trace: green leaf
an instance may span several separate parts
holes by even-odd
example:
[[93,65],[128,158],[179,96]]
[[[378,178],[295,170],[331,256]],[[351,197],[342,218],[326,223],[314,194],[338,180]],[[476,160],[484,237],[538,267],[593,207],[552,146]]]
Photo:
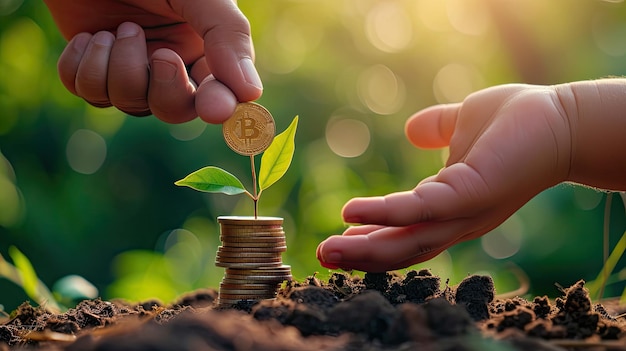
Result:
[[35,271],[27,257],[15,247],[9,247],[9,254],[14,261],[14,265],[10,264],[0,254],[0,277],[6,278],[22,288],[29,297],[52,312],[59,312],[61,309],[48,289],[43,282],[38,279]]
[[291,163],[295,148],[294,142],[298,121],[298,116],[296,116],[287,129],[275,137],[273,141],[267,149],[262,155],[259,173],[259,182],[260,192],[268,188],[278,180],[285,174]]
[[223,193],[229,195],[234,195],[244,193],[248,193],[239,179],[230,173],[220,168],[212,166],[208,166],[198,170],[190,174],[183,179],[175,182],[175,185],[182,186],[186,186],[199,191],[215,193]]
[[[626,232],[624,232],[622,236],[617,243],[606,261],[603,266],[602,269],[594,281],[590,282],[587,286],[591,297],[597,299],[601,299],[600,292],[606,284],[607,279],[616,266],[619,261],[624,255],[626,251]],[[626,289],[624,294],[626,296]]]
[[13,246],[9,247],[9,254],[14,263],[14,264],[18,271],[21,279],[21,286],[25,293],[36,301],[38,301],[38,291],[37,293],[38,278],[34,269],[30,261],[20,250]]

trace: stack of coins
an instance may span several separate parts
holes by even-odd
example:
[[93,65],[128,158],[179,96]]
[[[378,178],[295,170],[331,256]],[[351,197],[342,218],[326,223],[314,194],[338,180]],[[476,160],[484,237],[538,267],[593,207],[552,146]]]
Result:
[[222,216],[217,219],[220,226],[220,239],[223,245],[218,248],[216,259],[216,266],[226,268],[224,277],[220,285],[218,303],[221,307],[235,304],[242,300],[257,300],[274,298],[279,285],[286,280],[291,280],[290,266],[282,264],[282,252],[287,251],[285,236],[282,226],[283,219],[276,217],[250,217]]

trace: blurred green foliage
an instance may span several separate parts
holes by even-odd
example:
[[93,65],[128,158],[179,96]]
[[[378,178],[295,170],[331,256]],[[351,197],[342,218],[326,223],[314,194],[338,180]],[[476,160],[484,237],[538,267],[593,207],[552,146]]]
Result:
[[[443,164],[445,151],[414,150],[403,137],[403,121],[414,111],[439,102],[461,101],[470,92],[492,85],[513,82],[548,84],[626,74],[626,5],[621,1],[515,0],[282,0],[264,1],[242,0],[238,3],[251,22],[259,70],[266,90],[259,102],[272,111],[279,131],[286,128],[293,115],[301,115],[294,160],[289,172],[262,199],[260,215],[284,216],[289,249],[283,257],[299,280],[319,270],[321,276],[328,274],[315,260],[315,246],[326,237],[344,230],[339,209],[351,197],[383,194],[413,187],[418,181],[437,172]],[[223,272],[213,264],[218,244],[217,215],[250,214],[253,206],[248,198],[200,193],[174,186],[174,181],[207,164],[217,164],[244,180],[249,172],[249,160],[230,151],[221,138],[221,128],[195,121],[182,125],[167,125],[153,118],[132,118],[112,109],[95,109],[64,90],[56,74],[56,61],[65,44],[41,1],[0,0],[0,253],[5,255],[12,244],[21,248],[48,287],[60,277],[75,273],[94,283],[106,298],[144,299],[155,296],[167,301],[195,287],[217,287]],[[602,267],[603,193],[564,184],[539,195],[503,225],[481,239],[458,245],[423,265],[456,285],[468,273],[488,272],[493,275],[499,292],[514,290],[520,284],[506,263],[518,266],[530,277],[530,294],[558,295],[554,282],[566,286],[581,278],[593,280]],[[0,302],[8,311],[28,297],[9,282],[0,280]],[[626,228],[622,203],[613,201],[611,248]],[[607,287],[607,295],[618,295],[624,287],[623,281]],[[625,266],[623,257],[616,265],[618,270]]]

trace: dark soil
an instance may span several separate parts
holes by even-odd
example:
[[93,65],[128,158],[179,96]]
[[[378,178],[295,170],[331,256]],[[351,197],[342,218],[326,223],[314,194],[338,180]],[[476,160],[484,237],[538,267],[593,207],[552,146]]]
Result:
[[562,291],[563,295],[552,302],[546,297],[536,297],[532,302],[521,298],[497,299],[492,280],[489,276],[469,276],[456,287],[447,286],[442,290],[439,278],[425,270],[409,272],[403,276],[392,274],[366,274],[364,279],[336,272],[325,283],[312,276],[301,282],[290,282],[280,290],[276,299],[257,302],[242,302],[232,308],[216,308],[216,291],[211,289],[196,291],[182,297],[172,305],[166,307],[157,301],[150,301],[140,304],[96,300],[84,301],[62,314],[53,314],[25,303],[0,324],[0,350],[19,349],[50,350],[114,350],[118,351],[145,350],[157,351],[178,350],[405,350],[626,350],[626,319],[616,305],[613,309],[592,303],[582,281]]

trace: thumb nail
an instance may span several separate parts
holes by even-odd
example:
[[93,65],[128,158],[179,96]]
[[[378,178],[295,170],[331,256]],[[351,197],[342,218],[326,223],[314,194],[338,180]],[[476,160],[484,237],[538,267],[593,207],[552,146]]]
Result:
[[261,80],[255,67],[251,59],[245,58],[239,61],[239,65],[245,80],[248,84],[253,86],[262,91],[263,87]]
[[329,263],[336,263],[341,262],[342,258],[342,254],[341,253],[336,251],[332,251],[323,255],[324,261],[324,262]]

